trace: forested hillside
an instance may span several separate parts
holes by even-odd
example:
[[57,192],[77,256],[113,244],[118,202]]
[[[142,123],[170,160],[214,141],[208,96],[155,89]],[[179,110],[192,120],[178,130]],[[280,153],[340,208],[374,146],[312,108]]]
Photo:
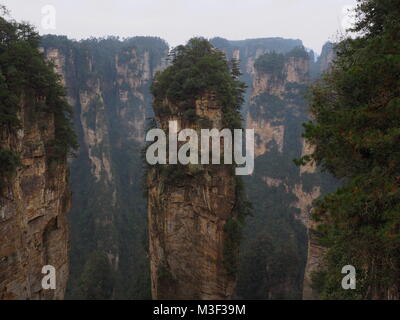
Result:
[[[323,299],[400,299],[400,255],[399,156],[400,64],[400,7],[398,1],[359,0],[357,11],[357,22],[353,30],[359,36],[341,41],[335,48],[337,55],[330,72],[313,88],[310,108],[315,120],[306,125],[305,138],[316,147],[314,151],[302,159],[304,163],[314,162],[343,181],[343,187],[318,202],[314,214],[315,223],[320,245],[326,247],[326,253],[323,257],[323,268],[313,274],[314,288]],[[345,265],[354,265],[357,275],[356,290],[343,290],[339,284],[343,276],[341,272]]]

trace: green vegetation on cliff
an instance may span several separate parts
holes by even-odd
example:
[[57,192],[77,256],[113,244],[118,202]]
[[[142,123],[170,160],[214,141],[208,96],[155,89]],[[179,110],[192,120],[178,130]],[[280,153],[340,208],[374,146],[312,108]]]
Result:
[[[72,208],[68,216],[71,228],[70,275],[66,298],[74,299],[150,299],[149,267],[146,249],[147,245],[146,232],[146,201],[142,194],[141,178],[143,173],[140,155],[146,117],[152,114],[151,108],[150,79],[157,68],[160,68],[169,46],[163,40],[153,37],[135,37],[122,40],[116,37],[112,37],[74,41],[62,36],[44,36],[40,44],[46,54],[59,57],[60,67],[64,75],[69,97],[74,104],[74,120],[78,135],[80,149],[77,158],[71,162],[71,187],[73,191]],[[112,270],[113,276],[109,276],[105,270]],[[93,274],[91,270],[100,270],[98,274]]]
[[[152,85],[151,91],[154,97],[153,106],[157,115],[164,115],[170,111],[166,109],[165,103],[166,99],[178,108],[181,116],[190,121],[199,121],[201,127],[210,127],[212,119],[201,119],[197,117],[195,110],[195,101],[208,93],[215,97],[217,104],[222,108],[223,126],[230,129],[242,128],[242,121],[240,110],[244,101],[243,97],[246,87],[239,79],[240,75],[239,62],[234,59],[227,61],[225,53],[215,48],[204,38],[192,38],[185,46],[181,45],[172,50],[170,54],[171,65],[165,70],[157,74]],[[225,225],[224,264],[230,276],[235,276],[238,269],[238,256],[245,217],[250,214],[251,205],[247,200],[241,178],[236,178],[236,201],[234,209],[234,214]],[[174,181],[169,180],[170,184],[179,179],[184,179],[186,171],[191,170],[191,166],[163,166],[158,168],[164,175],[168,174],[169,178],[173,177]],[[205,172],[201,165],[195,173],[200,174]]]
[[254,65],[257,71],[262,73],[266,73],[274,75],[282,75],[285,61],[285,56],[286,55],[273,52],[263,55],[257,59]]
[[[305,136],[316,148],[313,154],[302,159],[305,162],[312,160],[344,181],[344,186],[318,203],[313,218],[320,223],[321,244],[327,247],[327,254],[325,259],[326,269],[314,275],[315,285],[324,299],[385,299],[399,297],[400,287],[400,184],[399,180],[400,162],[399,140],[400,134],[400,88],[399,84],[400,64],[400,8],[397,0],[358,0],[357,21],[354,30],[360,34],[357,38],[344,40],[336,46],[337,58],[331,71],[313,89],[310,108],[316,120],[305,125]],[[357,271],[357,290],[343,290],[340,285],[344,275],[340,272],[345,265],[353,265]]]
[[[49,125],[42,122],[45,117],[52,115],[54,119],[55,133],[52,143],[46,147],[49,158],[64,159],[70,150],[77,148],[76,137],[71,125],[71,118],[72,110],[66,100],[64,89],[61,84],[59,76],[54,72],[52,64],[48,63],[38,49],[40,37],[30,25],[7,20],[0,16],[0,124],[2,132],[15,134],[20,127],[20,119],[18,114],[23,106],[25,107],[26,117],[43,125]],[[0,186],[6,177],[11,177],[19,163],[19,156],[15,150],[0,149],[0,168]],[[4,7],[0,7],[1,14],[6,15],[7,13]]]
[[163,99],[168,99],[171,103],[175,103],[181,108],[190,116],[188,110],[193,109],[195,100],[207,93],[211,93],[215,94],[217,101],[223,109],[223,113],[225,124],[227,128],[241,128],[240,108],[243,102],[243,94],[245,90],[245,85],[237,79],[240,75],[238,69],[237,61],[232,60],[228,64],[225,54],[221,51],[214,48],[206,39],[198,38],[194,38],[188,41],[186,46],[181,45],[172,50],[170,54],[170,58],[172,65],[162,72],[157,74],[151,88],[151,91],[155,99],[153,106],[156,108],[162,108]]
[[10,179],[14,176],[15,172],[15,171],[20,164],[20,157],[17,153],[7,149],[0,148],[0,193],[6,184],[5,180],[9,180]]
[[310,59],[309,55],[303,46],[299,46],[294,48],[286,53],[278,53],[274,51],[265,54],[261,56],[255,61],[254,66],[256,70],[260,73],[267,74],[274,76],[279,79],[282,79],[284,75],[284,70],[285,62],[288,62],[288,59],[291,58]]
[[[244,178],[250,199],[254,207],[254,216],[247,220],[242,244],[237,293],[239,297],[247,299],[301,299],[302,295],[307,252],[307,232],[304,219],[311,204],[310,198],[333,190],[336,184],[331,177],[319,171],[304,173],[293,163],[293,159],[301,156],[303,149],[303,140],[301,136],[304,130],[302,123],[308,121],[308,105],[305,96],[307,92],[307,82],[310,78],[307,66],[313,64],[312,58],[302,46],[295,46],[289,51],[277,53],[272,50],[256,59],[254,66],[258,77],[267,77],[270,87],[265,88],[250,100],[248,114],[252,121],[265,127],[273,126],[277,138],[264,143],[263,130],[256,132],[256,146],[268,149],[256,157],[254,175]],[[300,64],[305,67],[297,72],[305,80],[298,82],[288,82],[286,71],[290,65]],[[282,88],[282,95],[273,92],[272,87]]]
[[91,253],[86,263],[82,274],[80,278],[79,285],[80,290],[79,291],[81,295],[76,298],[91,300],[108,300],[112,298],[113,291],[114,285],[114,270],[112,270],[107,257],[103,252],[96,251]]

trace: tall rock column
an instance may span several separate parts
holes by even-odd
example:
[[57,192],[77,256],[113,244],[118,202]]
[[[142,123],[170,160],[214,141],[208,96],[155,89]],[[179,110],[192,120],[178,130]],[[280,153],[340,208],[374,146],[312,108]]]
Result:
[[[21,166],[17,170],[15,177],[8,182],[0,199],[0,299],[63,299],[68,277],[68,226],[66,214],[70,207],[71,195],[68,184],[68,170],[66,161],[49,161],[47,146],[54,137],[54,119],[52,115],[48,115],[39,122],[31,120],[29,113],[30,105],[23,105],[21,109],[20,117],[21,121],[21,128],[15,135],[7,130],[2,130],[0,142],[1,148],[12,150],[20,155]],[[56,290],[43,290],[42,285],[42,269],[46,264],[54,267],[56,271]]]
[[69,274],[68,259],[68,226],[66,215],[71,203],[71,194],[68,184],[67,156],[70,150],[77,147],[75,134],[72,129],[70,107],[65,98],[62,85],[57,76],[38,49],[38,35],[24,25],[14,21],[9,22],[0,17],[1,32],[0,37],[0,215],[0,299],[14,300],[63,299]]
[[[230,276],[224,263],[224,248],[226,237],[224,228],[228,221],[235,216],[234,208],[235,204],[235,179],[234,172],[230,165],[190,165],[186,167],[179,165],[167,165],[157,169],[150,169],[148,176],[148,219],[150,242],[150,251],[152,290],[153,298],[162,299],[227,299],[231,297],[235,287],[235,277]],[[212,122],[212,128],[222,129],[222,109],[207,95],[195,101],[196,109],[196,116],[200,116]],[[178,130],[184,128],[191,128],[199,131],[199,127],[193,122],[174,116],[165,118],[157,114],[156,118],[162,129],[167,130],[169,121],[178,120]],[[165,108],[172,111],[176,106],[166,104]]]
[[[230,299],[234,293],[236,282],[237,260],[244,212],[241,208],[241,199],[240,179],[235,176],[234,164],[225,164],[221,158],[221,164],[160,164],[150,167],[147,174],[149,246],[151,269],[152,294],[154,299]],[[240,127],[239,109],[244,86],[238,81],[235,67],[230,71],[224,54],[214,48],[205,39],[191,39],[186,46],[182,46],[172,52],[172,65],[156,77],[152,90],[155,99],[153,104],[156,125],[168,134],[169,122],[176,121],[178,133],[183,129],[192,129],[196,131],[200,140],[200,129],[228,129]],[[178,143],[178,149],[185,143]]]
[[[311,57],[302,46],[285,53],[272,52],[261,55],[254,62],[251,90],[247,115],[247,127],[255,130],[256,141],[255,146],[255,172],[246,182],[251,190],[250,199],[256,208],[254,218],[249,219],[241,271],[238,286],[238,295],[254,299],[300,299],[302,292],[302,281],[307,250],[306,243],[306,225],[307,215],[314,199],[320,195],[318,176],[313,172],[303,172],[294,164],[293,159],[301,156],[303,147],[302,124],[308,120],[307,106],[303,96],[310,81],[310,71]],[[254,282],[250,276],[256,273],[258,281]]]

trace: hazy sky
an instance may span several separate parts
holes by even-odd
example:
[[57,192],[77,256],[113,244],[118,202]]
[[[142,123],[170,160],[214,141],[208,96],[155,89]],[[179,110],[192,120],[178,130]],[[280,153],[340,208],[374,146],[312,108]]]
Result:
[[[356,5],[356,0],[62,0],[0,0],[0,4],[6,5],[11,10],[11,16],[17,20],[25,20],[35,25],[41,34],[49,33],[66,35],[71,38],[78,39],[96,36],[116,35],[126,37],[141,35],[158,36],[164,39],[172,46],[184,43],[193,36],[203,36],[209,38],[218,36],[233,40],[264,37],[280,37],[302,39],[305,46],[319,52],[326,41],[337,39],[338,32],[342,32],[349,18],[346,18],[346,8]],[[52,17],[53,7],[55,11],[55,21]]]

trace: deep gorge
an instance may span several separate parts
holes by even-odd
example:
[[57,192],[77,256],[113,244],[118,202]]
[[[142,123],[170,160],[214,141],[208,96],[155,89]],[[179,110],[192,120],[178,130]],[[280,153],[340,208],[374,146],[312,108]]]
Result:
[[[105,290],[103,298],[150,298],[146,236],[146,201],[142,195],[142,161],[139,154],[143,145],[147,118],[153,116],[149,86],[156,71],[166,67],[168,47],[164,41],[154,38],[135,38],[123,41],[112,39],[85,41],[78,43],[59,37],[44,38],[42,44],[46,56],[54,61],[66,84],[69,100],[74,107],[75,117],[74,121],[81,145],[78,157],[71,164],[71,181],[73,193],[73,206],[69,216],[71,223],[71,275],[68,293],[73,297],[85,296],[78,284],[83,282],[90,287],[90,277],[98,268],[113,289]],[[237,296],[244,298],[302,298],[302,281],[307,253],[307,212],[313,200],[323,192],[319,173],[309,172],[300,173],[300,169],[293,164],[292,159],[300,156],[304,147],[301,137],[301,124],[308,119],[307,106],[303,96],[307,85],[320,72],[318,63],[332,53],[326,52],[316,63],[312,54],[305,52],[300,41],[275,38],[231,42],[217,37],[210,42],[225,52],[229,58],[240,59],[241,77],[248,87],[242,112],[247,127],[256,129],[256,173],[245,180],[251,202],[255,204],[254,216],[248,219],[242,246]],[[277,52],[284,61],[280,77],[269,73],[268,64],[269,52]]]
[[[160,38],[138,37],[122,40],[115,38],[93,39],[76,42],[61,36],[45,36],[39,45],[47,60],[52,61],[67,90],[67,98],[74,111],[73,121],[80,147],[75,158],[69,158],[72,208],[68,215],[70,227],[69,278],[66,294],[66,299],[151,299],[151,281],[148,240],[152,235],[147,232],[147,202],[145,197],[143,151],[146,129],[154,115],[150,86],[155,73],[168,67],[168,44]],[[271,38],[236,41],[214,38],[209,42],[227,54],[228,59],[235,58],[240,61],[241,79],[247,86],[241,111],[244,127],[256,129],[256,157],[255,174],[244,179],[246,192],[254,208],[252,217],[246,218],[235,285],[231,285],[229,296],[246,299],[298,299],[302,297],[304,275],[307,257],[307,214],[313,200],[332,187],[313,167],[302,171],[291,161],[301,156],[306,147],[301,137],[302,125],[308,118],[307,104],[303,96],[308,86],[322,71],[322,65],[332,53],[328,50],[315,62],[313,52],[305,51],[300,40]],[[203,298],[217,297],[205,294]],[[225,187],[217,183],[216,188]],[[197,243],[201,251],[203,245]]]

